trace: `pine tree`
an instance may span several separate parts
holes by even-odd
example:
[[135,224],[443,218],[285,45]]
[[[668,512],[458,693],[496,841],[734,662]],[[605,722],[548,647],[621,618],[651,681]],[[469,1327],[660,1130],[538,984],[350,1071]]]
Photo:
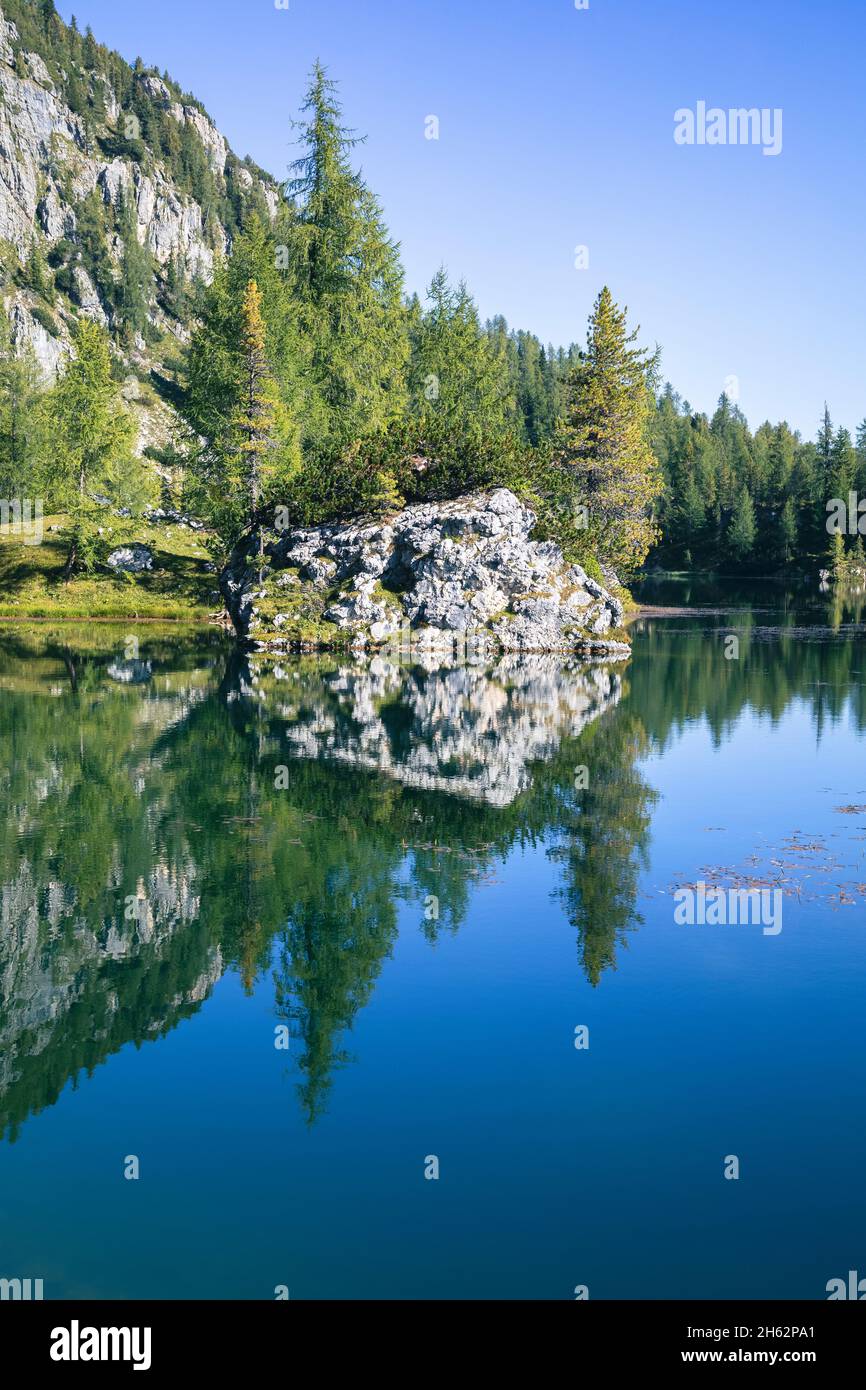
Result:
[[753,552],[756,536],[755,512],[751,496],[744,486],[740,492],[727,533],[727,548],[733,559],[739,562],[749,559]]
[[122,403],[112,376],[108,337],[96,322],[83,318],[77,324],[74,357],[46,400],[46,410],[52,441],[47,467],[46,483],[56,507],[69,513],[69,546],[64,573],[68,579],[80,564],[89,569],[95,558],[97,522],[101,509],[94,499],[94,493],[115,493],[115,501],[120,502],[115,485],[118,479],[131,471],[130,459],[136,426]]
[[334,84],[318,62],[314,67],[303,110],[307,119],[296,123],[304,151],[294,163],[285,189],[293,216],[287,227],[287,259],[300,328],[306,341],[311,398],[304,422],[305,436],[312,445],[333,450],[379,434],[402,417],[405,407],[405,368],[408,349],[402,291],[403,276],[396,246],[388,237],[377,202],[350,164],[351,151],[359,141],[343,126]]
[[261,294],[255,281],[250,279],[244,297],[242,311],[242,374],[240,410],[234,423],[240,437],[239,449],[248,499],[248,516],[250,525],[255,524],[261,503],[267,450],[271,447],[276,413],[276,385],[268,370],[265,342],[265,329],[261,309]]
[[798,529],[796,508],[793,498],[789,496],[785,501],[780,517],[779,526],[779,553],[783,563],[788,564],[796,553],[798,542]]
[[557,468],[573,503],[587,506],[588,516],[584,542],[602,560],[631,572],[641,564],[658,533],[651,512],[661,490],[661,474],[647,438],[651,408],[650,377],[656,361],[652,355],[633,346],[639,330],[627,332],[626,312],[616,305],[607,286],[599,294],[590,318],[585,358],[575,364],[566,384],[565,414],[557,437]]

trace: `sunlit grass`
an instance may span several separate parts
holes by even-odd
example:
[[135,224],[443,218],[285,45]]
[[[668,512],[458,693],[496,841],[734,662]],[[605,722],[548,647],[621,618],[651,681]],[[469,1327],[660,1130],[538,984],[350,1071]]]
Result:
[[0,530],[0,619],[96,619],[129,618],[202,621],[222,608],[215,574],[208,567],[208,556],[201,534],[173,524],[155,526],[143,522],[129,539],[149,545],[154,554],[154,569],[141,575],[117,575],[102,569],[90,575],[75,575],[68,583],[62,578],[67,551],[64,535],[65,517],[52,515],[43,519],[43,539],[39,545],[26,544],[21,536]]

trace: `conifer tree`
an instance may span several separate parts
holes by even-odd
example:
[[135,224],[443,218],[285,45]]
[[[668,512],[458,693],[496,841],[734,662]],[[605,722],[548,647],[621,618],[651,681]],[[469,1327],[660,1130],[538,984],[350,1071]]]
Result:
[[94,494],[108,494],[117,505],[127,505],[137,472],[131,457],[135,431],[134,421],[123,406],[116,383],[112,379],[108,338],[103,329],[90,319],[81,318],[76,326],[75,355],[45,401],[52,443],[47,460],[46,484],[55,506],[69,514],[69,546],[64,573],[68,579],[79,565],[88,569],[94,562],[98,515],[103,511]]
[[234,423],[240,437],[239,449],[248,498],[250,525],[254,524],[261,504],[267,451],[271,447],[276,413],[276,385],[268,370],[265,345],[265,330],[261,309],[261,295],[255,280],[249,280],[242,308],[242,372],[240,410]]
[[0,495],[4,498],[35,496],[42,484],[39,473],[40,445],[40,377],[37,363],[31,349],[18,356],[13,345],[8,319],[0,315]]
[[427,463],[423,477],[416,479],[417,491],[432,495],[447,495],[497,480],[515,445],[516,403],[512,389],[503,337],[482,330],[474,303],[464,283],[451,287],[445,268],[440,268],[429,285],[427,309],[416,314],[412,332],[412,355],[409,375],[411,436],[414,449]]
[[628,333],[626,315],[615,303],[608,287],[601,289],[589,321],[586,355],[574,365],[565,386],[565,411],[557,439],[557,469],[573,504],[587,506],[584,544],[602,560],[631,572],[643,562],[657,533],[651,510],[662,489],[660,470],[647,438],[651,406],[650,379],[656,361],[653,355],[634,346],[639,329]]
[[117,229],[123,241],[124,250],[121,266],[120,280],[115,292],[115,300],[120,322],[120,334],[127,343],[144,330],[148,321],[148,297],[152,281],[153,267],[152,257],[147,247],[138,242],[137,222],[133,206],[121,185],[116,215]]
[[727,544],[728,550],[733,559],[739,562],[748,560],[754,549],[756,534],[755,512],[751,497],[747,489],[743,487],[740,491],[727,533]]
[[826,491],[829,485],[832,467],[832,455],[834,434],[828,405],[825,401],[824,410],[818,434],[816,460],[819,486],[824,490],[824,499],[828,499],[832,494]]
[[844,537],[842,531],[838,529],[832,532],[828,549],[828,560],[830,569],[835,581],[839,583],[845,576],[847,567]]
[[849,494],[855,485],[857,473],[857,458],[848,429],[840,428],[834,436],[830,447],[829,464],[829,486],[828,501],[830,497],[841,499],[847,503]]
[[396,245],[389,239],[378,203],[351,164],[351,153],[358,140],[343,125],[335,86],[320,63],[315,64],[303,108],[305,119],[296,123],[303,151],[295,161],[285,189],[293,216],[287,231],[287,258],[299,325],[307,344],[310,397],[304,421],[305,438],[314,446],[336,449],[381,433],[402,417],[405,407],[405,368],[408,349],[402,292],[403,276]]
[[235,243],[230,260],[219,263],[211,286],[205,291],[201,322],[194,333],[190,347],[184,409],[187,420],[199,441],[191,453],[187,486],[187,504],[199,509],[216,531],[220,556],[251,520],[251,481],[244,455],[251,453],[239,447],[239,425],[249,407],[252,372],[250,349],[253,307],[260,382],[272,422],[267,449],[252,450],[259,461],[257,504],[286,488],[300,465],[298,408],[303,398],[299,364],[304,352],[284,271],[278,269],[273,233],[256,217]]
[[793,498],[789,496],[785,501],[780,517],[779,526],[779,534],[780,538],[779,549],[780,556],[784,564],[789,563],[796,553],[798,542],[798,529],[796,509]]

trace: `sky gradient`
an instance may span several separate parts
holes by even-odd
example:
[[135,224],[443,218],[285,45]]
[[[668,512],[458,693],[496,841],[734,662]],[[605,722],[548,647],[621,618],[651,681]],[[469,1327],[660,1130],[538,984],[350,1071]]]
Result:
[[[751,425],[782,418],[812,438],[826,398],[835,423],[854,429],[866,415],[866,280],[862,265],[866,112],[862,98],[866,11],[864,0],[731,0],[709,7],[682,0],[590,0],[586,11],[569,0],[293,0],[281,11],[270,0],[158,0],[119,6],[116,0],[63,0],[57,8],[128,58],[155,64],[200,98],[233,147],[282,178],[293,153],[291,127],[313,59],[320,57],[340,84],[348,124],[368,137],[357,156],[401,247],[409,290],[422,290],[440,264],[466,279],[484,318],[496,313],[556,344],[582,340],[593,299],[604,282],[628,309],[645,342],[662,346],[662,373],[695,408],[710,411],[731,376]],[[677,145],[674,114],[701,101],[712,107],[781,108],[783,140],[778,157],[767,157],[758,146]],[[425,139],[425,119],[434,114],[440,121],[440,139]],[[589,248],[589,269],[575,269],[575,247]]]

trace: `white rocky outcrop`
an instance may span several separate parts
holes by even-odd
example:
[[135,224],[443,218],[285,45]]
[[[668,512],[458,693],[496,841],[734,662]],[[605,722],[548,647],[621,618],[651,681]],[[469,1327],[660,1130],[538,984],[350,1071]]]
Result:
[[259,534],[247,537],[235,551],[221,577],[221,588],[238,635],[262,646],[281,646],[293,640],[311,645],[377,645],[407,639],[415,647],[437,648],[470,638],[484,650],[560,652],[599,647],[628,652],[628,645],[605,635],[622,624],[622,603],[577,565],[568,565],[555,542],[531,540],[535,514],[507,489],[499,488],[448,501],[413,505],[385,521],[366,520],[262,535],[264,567],[258,562]]

